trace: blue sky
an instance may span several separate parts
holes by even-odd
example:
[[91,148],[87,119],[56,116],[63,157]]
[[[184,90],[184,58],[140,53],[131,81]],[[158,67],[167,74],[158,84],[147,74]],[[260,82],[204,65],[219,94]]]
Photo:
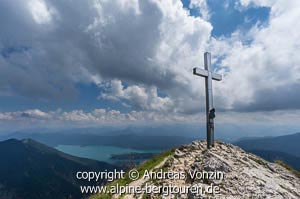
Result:
[[[208,0],[206,5],[210,8],[211,16],[209,20],[213,26],[212,35],[214,37],[218,37],[223,36],[227,37],[231,35],[235,31],[239,28],[245,31],[249,30],[251,27],[257,23],[267,23],[270,11],[270,8],[266,7],[250,7],[243,10],[239,10],[235,8],[236,1],[230,0],[220,2],[215,0]],[[201,15],[201,11],[199,9],[190,7],[190,0],[182,0],[183,4],[185,8],[189,10],[192,16],[197,16]]]
[[[76,1],[71,5],[67,2],[54,2],[47,0],[33,0],[27,1],[14,0],[0,2],[0,18],[3,30],[0,34],[0,123],[10,124],[12,129],[15,125],[25,126],[44,126],[68,123],[83,125],[129,123],[167,122],[202,121],[205,103],[203,80],[193,77],[191,70],[194,66],[203,66],[203,52],[212,51],[214,70],[224,75],[224,81],[214,84],[215,106],[220,112],[220,122],[227,125],[242,117],[243,123],[252,123],[269,122],[295,125],[299,120],[293,122],[280,119],[277,114],[285,114],[287,118],[299,118],[300,103],[295,99],[300,96],[294,91],[300,88],[299,68],[300,62],[296,55],[299,50],[299,32],[295,29],[291,34],[287,29],[298,21],[297,1],[274,1],[238,0],[219,1],[215,0],[141,1],[123,0],[113,2],[92,0],[84,2]],[[22,118],[24,112],[29,118]],[[257,121],[257,117],[262,117],[261,121]],[[279,53],[285,58],[279,58]],[[266,79],[261,73],[266,73]],[[286,87],[285,92],[279,92]],[[280,50],[274,50],[280,46]]]

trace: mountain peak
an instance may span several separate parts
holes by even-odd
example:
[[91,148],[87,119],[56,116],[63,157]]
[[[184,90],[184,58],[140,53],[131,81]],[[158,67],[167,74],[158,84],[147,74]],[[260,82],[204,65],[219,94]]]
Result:
[[[160,164],[151,170],[155,172],[161,171],[175,173],[173,172],[186,174],[185,178],[176,179],[170,178],[158,179],[146,178],[131,182],[129,185],[140,185],[142,186],[146,184],[150,185],[159,185],[177,187],[189,187],[194,186],[206,188],[211,185],[219,187],[219,193],[214,197],[219,198],[300,198],[300,181],[298,176],[284,167],[276,163],[269,162],[255,155],[246,152],[240,148],[231,144],[220,142],[216,142],[215,147],[209,150],[206,149],[206,142],[202,141],[195,141],[190,144],[184,145],[176,149],[174,153],[165,158]],[[188,194],[171,194],[166,198],[206,198],[214,195],[208,193],[202,194],[186,193]],[[206,173],[218,173],[222,173],[222,178],[192,178],[191,173]],[[148,198],[155,198],[162,194],[150,193]],[[127,195],[123,198],[133,198],[133,195]]]
[[26,144],[29,143],[35,142],[37,141],[33,141],[35,140],[28,138],[24,138],[26,139],[22,139],[21,141]]
[[[169,167],[170,170],[196,170],[200,172],[203,171],[216,171],[223,172],[225,179],[207,180],[204,184],[203,180],[195,180],[191,179],[190,183],[194,184],[198,184],[202,186],[209,184],[219,185],[221,191],[220,196],[241,196],[250,198],[260,196],[274,197],[293,198],[300,198],[300,185],[299,178],[285,168],[275,163],[271,163],[255,155],[246,152],[240,148],[231,144],[227,144],[222,142],[217,142],[214,148],[207,150],[205,142],[194,142],[191,144],[182,146],[176,150],[174,156],[170,159],[171,163]],[[187,182],[181,182],[184,184]]]

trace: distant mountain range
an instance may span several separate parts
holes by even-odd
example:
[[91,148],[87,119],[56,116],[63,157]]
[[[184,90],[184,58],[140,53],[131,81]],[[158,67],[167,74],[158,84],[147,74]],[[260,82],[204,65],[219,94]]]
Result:
[[[77,145],[84,146],[99,145],[114,146],[137,149],[167,149],[191,142],[193,140],[206,139],[206,126],[195,122],[195,124],[172,124],[160,125],[122,126],[110,127],[106,126],[100,127],[71,128],[59,129],[23,129],[18,131],[0,132],[0,141],[12,138],[22,139],[26,138],[30,138],[50,146],[67,145]],[[215,136],[217,140],[221,140],[227,142],[234,142],[239,139],[248,135],[255,136],[275,136],[282,135],[283,132],[273,128],[269,129],[260,129],[256,126],[241,128],[237,129],[226,125],[222,125],[222,128],[216,128]]]
[[239,146],[245,150],[260,156],[267,160],[272,161],[277,160],[281,160],[285,162],[294,168],[298,170],[300,169],[300,133],[295,133],[295,134],[273,137],[251,138],[245,138],[241,140],[234,143],[234,144]]
[[[67,142],[71,136],[71,141],[77,139],[72,137],[76,135],[84,137],[84,135],[109,136],[134,135],[146,137],[149,136],[165,136],[170,138],[175,137],[182,137],[194,139],[204,139],[206,136],[206,125],[203,123],[196,123],[180,123],[176,124],[172,123],[168,124],[135,125],[119,126],[100,126],[96,127],[58,128],[43,128],[23,129],[15,131],[9,130],[4,131],[0,129],[0,140],[6,140],[10,138],[33,138],[35,140],[40,140],[36,137],[45,135],[51,138],[53,140],[44,139],[48,142],[41,142],[43,143],[52,142],[51,146],[55,146],[58,141],[62,142]],[[232,142],[248,135],[255,136],[275,136],[282,135],[283,131],[277,130],[280,128],[261,128],[257,126],[235,126],[216,123],[217,127],[215,133],[216,139],[228,142]],[[51,133],[51,137],[47,135]],[[31,135],[37,136],[35,137],[31,137]],[[294,130],[288,130],[291,131],[297,132]],[[82,139],[87,140],[88,138]],[[93,140],[91,136],[91,140]]]
[[97,145],[114,146],[126,148],[139,149],[145,149],[143,150],[152,149],[150,150],[157,149],[164,150],[179,146],[183,144],[188,143],[194,140],[196,138],[192,138],[181,136],[155,135],[150,134],[148,135],[124,134],[103,135],[76,133],[72,134],[68,133],[15,133],[2,138],[3,139],[13,138],[20,139],[30,138],[53,147],[60,145],[73,145],[86,146]]
[[0,142],[0,157],[1,161],[0,168],[0,198],[3,199],[60,199],[70,198],[75,199],[84,198],[80,191],[80,185],[86,185],[87,181],[80,181],[76,179],[76,171],[102,171],[106,170],[111,171],[117,167],[106,163],[83,158],[79,158],[63,153],[45,145],[37,142],[31,139],[18,140],[14,139],[10,139],[5,141]]
[[296,170],[300,171],[300,157],[295,156],[282,152],[277,151],[259,150],[249,150],[248,152],[255,154],[269,161],[274,162],[277,160],[280,160],[292,167]]

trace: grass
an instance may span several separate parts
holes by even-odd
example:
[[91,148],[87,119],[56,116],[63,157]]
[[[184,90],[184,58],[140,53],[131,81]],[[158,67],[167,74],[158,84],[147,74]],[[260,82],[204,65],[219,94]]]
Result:
[[267,165],[266,161],[262,160],[264,159],[259,158],[255,158],[250,156],[249,159],[250,159],[261,165],[266,166]]
[[[161,153],[146,161],[140,165],[136,168],[140,175],[139,176],[140,179],[144,174],[146,169],[147,170],[149,171],[153,169],[154,169],[154,167],[161,163],[165,158],[169,156],[174,154],[175,149],[172,149]],[[118,179],[112,182],[107,185],[108,190],[111,188],[109,187],[117,186],[117,185],[121,186],[125,186],[131,183],[132,181],[129,177],[128,173],[126,173],[124,179]],[[90,199],[109,199],[113,196],[109,193],[99,193],[101,194],[97,194],[90,197]],[[123,195],[119,198],[123,198],[125,196]]]
[[300,178],[300,171],[297,171],[287,164],[280,160],[275,160],[274,162],[280,165],[290,171],[298,177]]

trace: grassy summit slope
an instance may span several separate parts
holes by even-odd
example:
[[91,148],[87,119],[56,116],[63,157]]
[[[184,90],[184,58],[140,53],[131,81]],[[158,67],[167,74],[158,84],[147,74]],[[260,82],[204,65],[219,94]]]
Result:
[[[157,155],[149,160],[146,161],[137,167],[136,169],[139,173],[141,178],[146,170],[150,171],[154,169],[158,166],[159,166],[163,163],[170,157],[174,154],[175,149],[173,149],[161,153]],[[142,182],[142,180],[133,181],[129,178],[128,173],[128,171],[125,175],[125,179],[120,179],[116,180],[111,183],[107,185],[107,187],[116,186],[116,185],[123,186],[128,185],[134,182],[134,183],[138,182]],[[109,199],[113,197],[112,194],[106,193],[102,193],[100,194],[96,194],[89,198],[91,199]],[[125,195],[120,196],[120,198],[126,197],[125,196]]]

